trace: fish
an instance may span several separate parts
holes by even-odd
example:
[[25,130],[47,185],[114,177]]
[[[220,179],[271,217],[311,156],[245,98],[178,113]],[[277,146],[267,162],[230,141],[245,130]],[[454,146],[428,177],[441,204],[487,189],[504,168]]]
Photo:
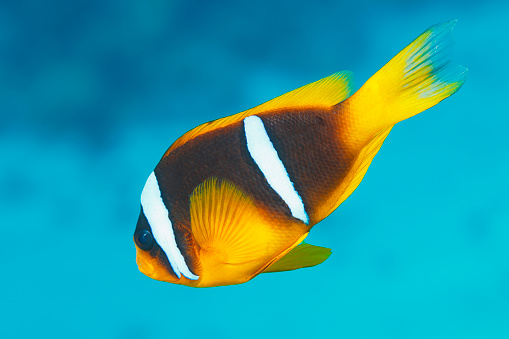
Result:
[[451,52],[455,20],[431,26],[364,83],[362,87],[352,94],[352,72],[342,71],[294,90],[246,111],[202,124],[181,136],[169,147],[147,179],[141,194],[141,209],[134,234],[137,264],[140,271],[153,279],[193,287],[208,287],[234,285],[249,281],[261,273],[289,271],[322,264],[333,251],[328,248],[309,244],[304,241],[312,227],[332,213],[359,185],[372,161],[395,124],[430,108],[456,92],[466,80],[467,68],[452,62]]

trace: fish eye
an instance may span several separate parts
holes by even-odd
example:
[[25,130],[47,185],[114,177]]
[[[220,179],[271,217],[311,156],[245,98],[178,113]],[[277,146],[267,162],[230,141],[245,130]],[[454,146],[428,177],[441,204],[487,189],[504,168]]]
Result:
[[154,240],[152,235],[149,231],[145,230],[141,230],[137,235],[135,235],[136,242],[139,248],[143,250],[148,251],[152,248],[154,244]]

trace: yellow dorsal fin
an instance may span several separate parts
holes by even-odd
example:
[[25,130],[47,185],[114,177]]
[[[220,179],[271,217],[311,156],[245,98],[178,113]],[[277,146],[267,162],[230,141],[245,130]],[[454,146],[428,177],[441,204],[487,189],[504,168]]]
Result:
[[278,109],[289,108],[312,106],[319,107],[330,107],[344,100],[349,96],[351,91],[352,73],[348,71],[342,71],[289,92],[248,110],[226,117],[205,123],[189,131],[175,141],[167,151],[163,157],[168,155],[171,151],[180,146],[189,140],[209,131],[224,127],[242,120],[248,116]]
[[261,273],[277,272],[293,270],[301,268],[315,266],[325,261],[331,255],[331,249],[312,245],[306,243],[302,243],[294,248],[280,259],[274,262]]
[[351,72],[348,71],[338,72],[327,77],[294,90],[244,112],[249,112],[249,115],[262,113],[266,111],[270,111],[283,108],[312,106],[325,107],[330,107],[346,99],[350,94],[353,76]]
[[336,190],[337,193],[333,195],[329,204],[325,204],[326,210],[321,211],[319,218],[321,220],[334,211],[343,201],[347,199],[354,190],[358,187],[369,167],[374,157],[381,147],[384,141],[389,134],[393,126],[390,126],[381,131],[373,137],[373,139],[362,149],[349,172],[347,176]]
[[195,189],[190,198],[191,228],[196,241],[203,255],[218,263],[237,265],[262,258],[266,255],[267,242],[271,235],[266,221],[254,204],[251,198],[246,195],[232,183],[226,180],[220,180],[213,177],[206,180]]

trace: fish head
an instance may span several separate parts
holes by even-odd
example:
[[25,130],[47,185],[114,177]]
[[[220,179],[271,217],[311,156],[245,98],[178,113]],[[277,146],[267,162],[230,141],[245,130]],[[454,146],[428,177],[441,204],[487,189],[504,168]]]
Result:
[[183,238],[187,240],[184,245],[180,239],[180,247],[184,252],[190,267],[196,276],[182,274],[170,261],[167,254],[157,240],[142,210],[139,217],[133,238],[136,249],[136,260],[139,270],[148,277],[156,280],[193,287],[205,287],[231,285],[244,283],[252,278],[254,274],[267,261],[253,262],[248,263],[232,261],[228,251],[222,250],[222,246],[200,246],[196,241],[193,235],[177,222],[173,222],[173,227],[179,234],[186,233]]
[[142,210],[139,217],[133,238],[136,249],[136,260],[139,270],[144,274],[153,279],[177,284],[190,285],[194,285],[197,277],[191,272],[180,272],[175,266],[175,261],[171,262],[163,248],[158,242]]

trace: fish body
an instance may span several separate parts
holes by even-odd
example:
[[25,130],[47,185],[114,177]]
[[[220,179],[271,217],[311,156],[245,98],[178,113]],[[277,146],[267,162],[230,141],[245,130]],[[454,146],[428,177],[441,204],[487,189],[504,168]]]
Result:
[[147,180],[141,196],[141,210],[134,236],[139,270],[155,279],[196,287],[206,287],[244,283],[262,272],[276,272],[317,265],[329,257],[330,249],[302,243],[311,228],[330,214],[355,190],[394,124],[426,110],[457,91],[466,79],[466,68],[450,64],[447,51],[451,43],[454,21],[431,27],[397,55],[351,96],[351,72],[340,72],[295,90],[249,110],[201,125],[183,135],[169,148]]

